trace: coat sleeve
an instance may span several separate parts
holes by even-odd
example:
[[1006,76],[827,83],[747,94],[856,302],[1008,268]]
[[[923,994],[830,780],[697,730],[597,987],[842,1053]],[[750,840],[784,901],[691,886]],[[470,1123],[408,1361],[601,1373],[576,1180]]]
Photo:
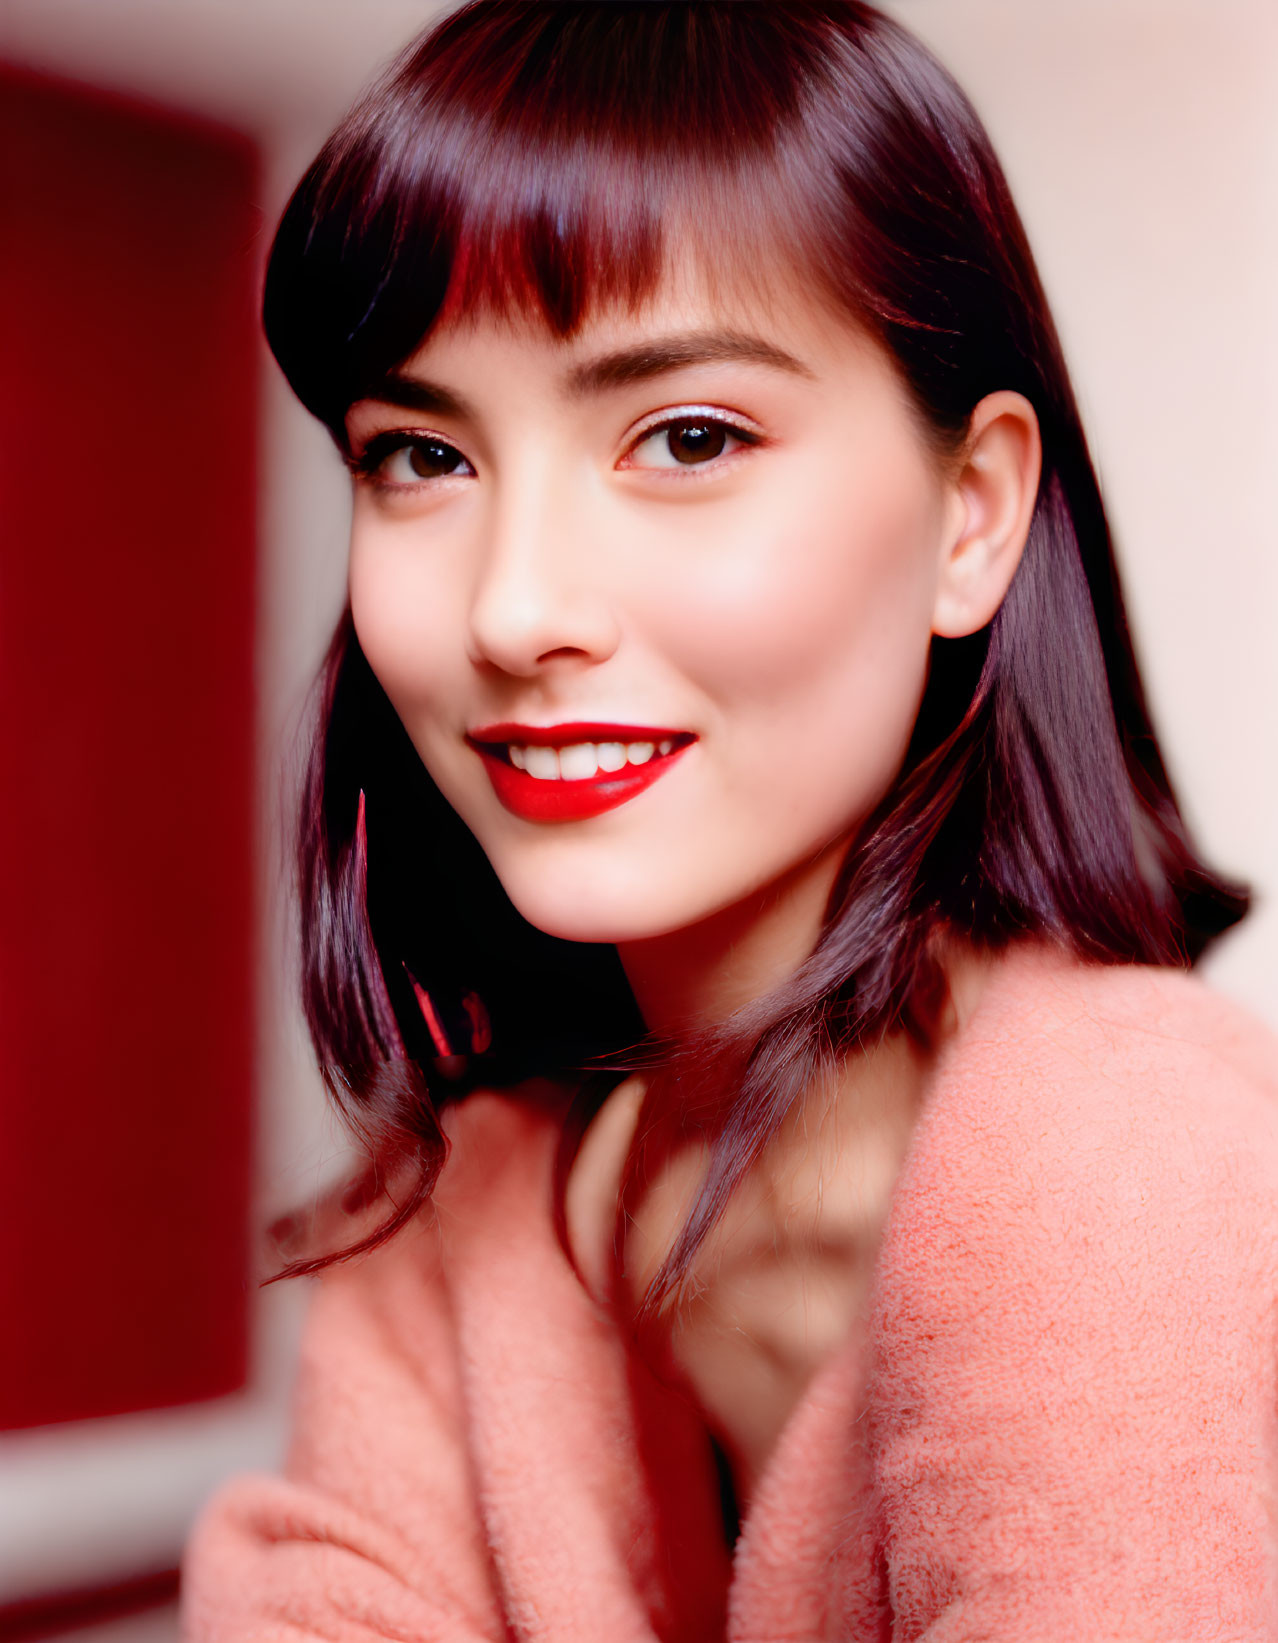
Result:
[[910,1235],[886,1251],[901,1301],[885,1323],[878,1391],[879,1479],[896,1638],[935,1643],[1035,1643],[1048,1636],[1104,1643],[1261,1642],[1278,1622],[1278,1512],[1276,1508],[1275,1273],[1278,1232],[1278,1142],[1273,1103],[1218,1056],[1153,1034],[1129,1039],[1121,1056],[1065,1030],[1018,1070],[993,1069],[963,1124],[932,1135],[927,1165],[904,1185]]
[[332,1269],[318,1280],[311,1304],[297,1385],[295,1432],[284,1477],[249,1476],[232,1481],[207,1505],[189,1544],[183,1572],[183,1643],[381,1643],[387,1639],[416,1643],[472,1643],[506,1638],[470,1472],[452,1321],[431,1224],[409,1228],[369,1257]]

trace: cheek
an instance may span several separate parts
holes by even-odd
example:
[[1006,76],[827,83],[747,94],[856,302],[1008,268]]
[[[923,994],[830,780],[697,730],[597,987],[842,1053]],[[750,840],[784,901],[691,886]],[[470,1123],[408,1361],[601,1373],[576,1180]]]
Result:
[[[752,733],[770,724],[779,736],[828,737],[843,725],[859,742],[877,725],[895,742],[909,735],[921,693],[930,641],[942,516],[941,494],[914,457],[890,451],[874,451],[856,472],[838,471],[833,483],[826,464],[793,473],[789,482],[743,499],[738,518],[716,522],[714,532],[682,543],[677,597],[649,607],[645,619],[659,625],[666,654],[724,712],[726,732],[747,726],[736,710],[748,710]],[[712,541],[730,544],[730,552],[716,553]]]
[[376,524],[361,524],[357,516],[351,547],[348,587],[353,623],[366,659],[397,712],[410,726],[435,703],[446,699],[450,655],[445,638],[459,631],[449,596],[449,583],[405,538],[409,534],[377,529]]

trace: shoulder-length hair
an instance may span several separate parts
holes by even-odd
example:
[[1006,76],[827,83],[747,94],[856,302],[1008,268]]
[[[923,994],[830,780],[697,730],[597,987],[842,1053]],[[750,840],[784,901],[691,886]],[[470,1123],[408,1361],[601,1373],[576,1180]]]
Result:
[[[921,713],[901,775],[848,854],[815,951],[785,986],[694,1040],[655,1055],[710,1144],[703,1188],[649,1296],[671,1295],[723,1206],[795,1100],[834,1059],[900,1025],[925,1034],[936,992],[938,936],[951,931],[988,950],[1033,935],[1097,961],[1185,965],[1246,910],[1246,895],[1205,868],[1187,838],[1150,723],[1130,639],[1103,506],[1054,324],[1006,181],[977,115],[953,80],[906,30],[858,0],[794,0],[773,7],[726,0],[482,0],[456,11],[413,46],[334,133],[294,193],[276,236],[264,295],[267,339],[297,395],[343,446],[346,409],[418,348],[440,316],[518,309],[565,338],[601,304],[641,305],[676,251],[691,251],[730,282],[770,253],[887,349],[938,452],[958,450],[975,404],[991,390],[1016,390],[1032,403],[1043,433],[1043,476],[1023,561],[992,625],[968,640],[935,640]],[[298,830],[306,1012],[328,1086],[372,1154],[371,1186],[399,1179],[398,1209],[343,1255],[385,1239],[425,1202],[444,1156],[439,1110],[471,1086],[576,1072],[635,1045],[644,1032],[613,950],[552,940],[516,913],[475,841],[437,791],[366,662],[347,614],[326,659]]]

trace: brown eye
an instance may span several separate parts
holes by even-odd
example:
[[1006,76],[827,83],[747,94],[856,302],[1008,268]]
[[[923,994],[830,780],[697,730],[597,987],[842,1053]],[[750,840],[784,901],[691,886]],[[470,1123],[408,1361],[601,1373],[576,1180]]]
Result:
[[652,428],[631,449],[623,465],[628,468],[670,470],[715,464],[719,458],[731,456],[742,448],[759,443],[759,436],[729,421],[708,415],[688,415]]
[[374,487],[388,491],[416,486],[450,477],[474,476],[474,469],[458,449],[446,441],[428,435],[390,429],[370,439],[360,454],[350,459],[350,466],[355,474]]
[[727,431],[723,424],[695,422],[674,424],[665,431],[670,452],[677,462],[687,465],[708,461],[722,454],[726,446]]
[[457,450],[441,441],[425,440],[414,442],[404,447],[403,452],[407,467],[415,478],[422,479],[439,478],[454,473],[465,461]]

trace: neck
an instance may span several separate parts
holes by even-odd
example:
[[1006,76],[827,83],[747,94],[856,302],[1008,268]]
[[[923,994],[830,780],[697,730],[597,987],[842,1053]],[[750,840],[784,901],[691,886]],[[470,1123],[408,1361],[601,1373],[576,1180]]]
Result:
[[804,865],[752,895],[688,927],[656,937],[619,944],[618,953],[648,1029],[660,1035],[677,1035],[723,1020],[735,1010],[782,984],[813,951],[846,844],[842,839]]

